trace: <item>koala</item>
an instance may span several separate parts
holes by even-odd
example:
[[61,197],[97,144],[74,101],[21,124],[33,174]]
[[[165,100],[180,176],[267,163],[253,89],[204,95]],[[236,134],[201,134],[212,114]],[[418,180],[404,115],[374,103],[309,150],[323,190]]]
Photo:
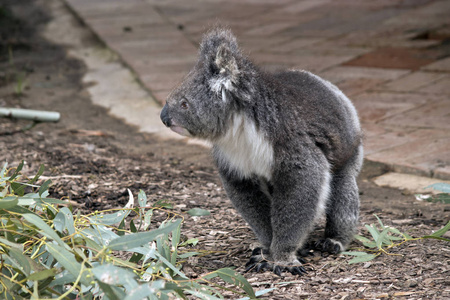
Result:
[[307,239],[319,218],[326,215],[326,224],[324,238],[314,244],[317,249],[334,254],[344,250],[351,241],[357,227],[359,214],[359,196],[356,178],[361,169],[363,157],[362,135],[358,115],[351,101],[333,84],[309,72],[301,70],[291,70],[274,73],[265,72],[256,66],[239,48],[235,37],[229,29],[218,27],[206,33],[200,45],[198,61],[179,86],[171,92],[160,114],[162,122],[173,131],[185,136],[208,140],[212,145],[212,153],[225,189],[234,206],[253,230],[262,247],[253,251],[246,270],[270,270],[279,275],[286,271],[296,275],[306,273],[299,253],[307,243]]

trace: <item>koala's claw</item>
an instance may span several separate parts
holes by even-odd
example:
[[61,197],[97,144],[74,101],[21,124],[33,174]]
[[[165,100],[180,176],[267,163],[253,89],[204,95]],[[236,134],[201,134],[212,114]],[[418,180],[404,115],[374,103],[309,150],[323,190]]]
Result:
[[269,251],[265,249],[259,248],[255,248],[252,253],[250,260],[245,265],[246,268],[244,272],[246,273],[254,269],[257,272],[269,270],[273,271],[276,275],[281,276],[283,271],[287,271],[294,275],[302,275],[307,273],[306,269],[302,266],[293,266],[295,265],[281,266],[269,261],[266,259],[269,255]]
[[322,252],[326,252],[332,254],[337,254],[343,251],[342,246],[342,244],[340,242],[332,240],[333,239],[325,238],[327,239],[322,239],[316,242],[315,245],[315,249],[316,249]]

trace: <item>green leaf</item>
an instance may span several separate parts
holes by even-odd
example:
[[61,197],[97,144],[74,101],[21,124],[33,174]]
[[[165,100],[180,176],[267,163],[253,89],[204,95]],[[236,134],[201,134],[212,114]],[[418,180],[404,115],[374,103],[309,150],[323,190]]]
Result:
[[43,183],[39,189],[38,194],[39,192],[39,196],[42,196],[43,193],[48,190],[49,187],[52,182],[51,179],[46,180],[44,183]]
[[20,244],[9,241],[8,240],[1,237],[0,238],[0,245],[3,244],[10,247],[19,249],[22,253],[23,251],[23,244]]
[[181,247],[189,245],[193,245],[193,246],[197,245],[199,240],[197,239],[199,238],[193,238],[189,239],[179,244],[180,248]]
[[162,234],[166,234],[170,232],[179,226],[181,222],[181,218],[163,228],[161,228],[146,232],[141,232],[133,234],[124,235],[115,239],[110,242],[108,248],[112,250],[127,250],[144,245],[153,240],[158,236]]
[[126,297],[126,293],[121,289],[117,287],[98,281],[98,285],[108,298],[110,300],[121,300],[125,298]]
[[144,215],[144,223],[143,230],[148,230],[146,229],[150,226],[151,222],[151,219],[153,214],[153,210],[151,209],[150,209],[146,211]]
[[217,270],[213,273],[217,273],[221,279],[227,282],[235,285],[242,288],[251,298],[255,298],[256,297],[253,289],[249,283],[246,279],[246,278],[241,275],[233,270],[228,268],[224,268]]
[[161,280],[157,280],[150,285],[151,284],[142,284],[132,290],[128,292],[126,297],[124,300],[146,299],[146,297],[148,297],[152,295],[156,296],[158,292],[162,289],[164,289],[165,283],[165,282]]
[[126,287],[130,290],[135,288],[139,285],[136,280],[136,275],[131,271],[127,269],[115,266],[111,264],[107,264],[105,265],[101,265],[97,267],[91,269],[91,271],[98,280],[104,283],[111,285],[121,285]]
[[207,209],[197,208],[193,208],[186,212],[192,216],[206,216],[210,215],[210,211],[206,210]]
[[378,249],[381,249],[383,244],[384,243],[387,236],[388,231],[389,233],[389,228],[385,228],[380,234],[376,240],[376,245]]
[[[46,244],[47,249],[53,256],[58,262],[63,267],[76,278],[79,276],[82,268],[81,264],[76,261],[74,254],[68,251],[64,248],[56,244],[50,243]],[[85,275],[81,275],[81,280],[80,278],[81,283],[87,286],[90,282]]]
[[200,290],[197,291],[189,289],[185,289],[184,291],[199,298],[199,299],[212,300],[221,300],[221,299],[206,293]]
[[41,271],[33,273],[29,276],[25,280],[36,281],[34,280],[38,281],[42,280],[55,276],[56,272],[56,269],[51,268],[53,269],[48,269]]
[[138,203],[139,207],[144,208],[142,207],[146,207],[147,203],[147,197],[144,191],[142,190],[140,190],[138,196]]
[[128,216],[131,211],[132,210],[121,210],[117,212],[110,214],[97,214],[88,218],[91,222],[92,223],[97,223],[103,225],[113,225],[121,222]]
[[138,231],[135,225],[133,220],[131,220],[130,223],[130,231],[133,233],[139,232]]
[[173,203],[172,205],[168,200],[162,199],[161,199],[157,201],[154,206],[157,207],[165,208],[170,209],[174,208],[173,207]]
[[373,225],[369,226],[370,225],[365,225],[365,226],[367,229],[371,234],[374,240],[377,241],[380,233],[377,228]]
[[15,194],[19,196],[23,196],[25,191],[26,185],[23,184],[18,182],[12,182],[11,185],[11,187]]
[[36,182],[43,173],[45,169],[44,165],[42,164],[41,164],[37,173],[34,177],[34,178],[29,181],[28,180],[28,184],[32,184]]
[[0,172],[0,181],[4,181],[6,173],[6,171],[8,164],[9,163],[5,162],[1,171]]
[[163,256],[160,253],[156,252],[155,253],[155,254],[160,261],[161,261],[168,267],[176,274],[180,276],[185,279],[188,279],[186,275],[184,274],[179,270]]
[[345,251],[340,253],[346,255],[359,256],[364,256],[368,254],[366,252],[354,251]]
[[437,190],[446,193],[450,193],[450,184],[446,183],[437,183],[430,185],[424,188],[434,188],[432,189]]
[[382,229],[386,228],[385,227],[381,220],[378,216],[374,214],[374,215],[377,219],[379,223],[380,224]]
[[377,257],[377,255],[371,254],[367,254],[363,255],[359,255],[356,257],[350,260],[348,263],[351,264],[365,262],[372,260],[376,257]]
[[376,246],[376,245],[375,241],[372,241],[365,237],[357,235],[353,236],[359,241],[362,242],[365,247],[371,248],[375,248]]
[[23,271],[23,272],[26,276],[30,275],[31,269],[31,265],[29,261],[30,259],[24,255],[23,254],[19,249],[15,248],[10,248],[9,251],[9,255],[11,259],[15,262],[17,268]]
[[74,220],[73,215],[69,208],[65,207],[61,208],[58,214],[61,213],[65,219],[65,227],[68,231],[69,234],[74,234],[75,232]]
[[448,231],[450,230],[450,220],[444,227],[431,234],[431,236],[436,237],[440,237]]
[[125,230],[124,232],[125,224],[125,219],[123,219],[119,225],[117,229],[118,229],[117,231],[117,235],[121,236],[125,235]]
[[16,206],[18,203],[18,197],[10,196],[2,199],[0,199],[0,209],[9,209]]
[[390,232],[391,232],[403,238],[396,239],[393,237],[388,237],[392,240],[407,239],[412,238],[406,234],[405,234],[401,232],[397,229],[392,227],[388,227]]
[[441,237],[433,236],[424,236],[421,238],[428,239],[434,239],[441,240],[445,241],[450,242],[450,239],[445,238]]
[[8,179],[8,181],[12,181],[18,176],[24,165],[24,160],[22,160],[19,164],[15,171]]
[[42,230],[41,233],[46,236],[56,241],[60,246],[64,247],[69,248],[61,239],[55,231],[48,225],[38,216],[33,214],[25,214],[24,213],[23,218],[37,227]]
[[[255,292],[255,296],[258,297],[270,292],[278,288],[275,287],[274,288],[270,288],[261,290]],[[238,299],[239,300],[250,300],[250,298],[249,297],[246,297]]]

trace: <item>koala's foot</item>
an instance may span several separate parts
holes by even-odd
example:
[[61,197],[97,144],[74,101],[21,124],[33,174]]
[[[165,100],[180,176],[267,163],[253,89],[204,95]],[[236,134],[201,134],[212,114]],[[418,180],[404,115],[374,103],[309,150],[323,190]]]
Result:
[[332,254],[337,254],[345,250],[345,248],[342,243],[336,240],[328,238],[327,238],[319,240],[315,244],[315,250],[321,251],[322,252],[326,252]]
[[[247,263],[245,272],[250,272],[248,271],[254,270],[257,272],[268,270],[273,271],[276,275],[281,276],[282,271],[287,271],[294,275],[300,275],[308,273],[301,264],[300,260],[292,261],[294,262],[284,263],[271,261],[270,256],[269,250],[260,248],[258,247],[253,250],[252,255],[250,259]],[[304,262],[303,258],[301,262]]]

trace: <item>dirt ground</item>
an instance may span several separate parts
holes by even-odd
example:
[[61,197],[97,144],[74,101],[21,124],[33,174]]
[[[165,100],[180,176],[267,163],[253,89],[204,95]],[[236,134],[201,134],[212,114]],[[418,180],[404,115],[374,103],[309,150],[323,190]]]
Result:
[[[37,7],[30,1],[4,1],[0,8],[0,106],[59,111],[62,115],[59,123],[42,123],[27,131],[21,131],[30,122],[0,119],[0,163],[8,162],[10,167],[17,166],[21,159],[26,160],[25,174],[34,175],[41,163],[47,167],[44,175],[52,177],[51,197],[58,198],[65,197],[77,202],[83,212],[123,206],[128,199],[127,187],[136,195],[141,188],[152,202],[162,199],[170,201],[179,213],[195,207],[209,209],[211,216],[191,217],[186,214],[183,232],[188,238],[199,237],[198,249],[218,251],[214,254],[202,257],[190,265],[185,265],[183,271],[194,278],[210,270],[225,267],[235,267],[240,273],[256,243],[254,235],[232,207],[223,189],[207,149],[173,140],[161,141],[150,134],[140,133],[137,129],[109,115],[107,110],[91,103],[90,96],[81,80],[86,68],[82,62],[67,56],[66,49],[43,39],[38,33],[50,18],[44,7]],[[308,274],[300,277],[286,274],[281,278],[270,272],[244,274],[256,290],[272,287],[278,288],[262,298],[267,299],[450,299],[450,245],[446,242],[428,240],[407,243],[391,251],[391,256],[385,255],[367,263],[349,265],[347,256],[323,256],[317,252],[306,258]],[[361,235],[368,236],[363,224],[376,223],[375,214],[387,225],[391,225],[415,237],[427,234],[442,227],[450,218],[449,205],[416,201],[411,193],[376,186],[370,179],[387,171],[385,168],[366,162],[359,180],[361,200]],[[319,224],[316,239],[323,230],[323,224]],[[353,241],[351,248],[356,249],[362,245]]]

